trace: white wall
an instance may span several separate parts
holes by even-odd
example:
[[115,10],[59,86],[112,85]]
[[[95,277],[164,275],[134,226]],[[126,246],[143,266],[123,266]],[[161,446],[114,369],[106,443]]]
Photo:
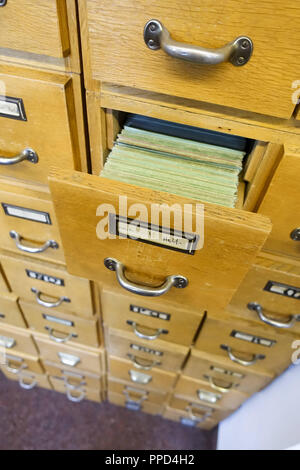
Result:
[[300,441],[300,365],[290,367],[287,371],[264,390],[256,394],[247,401],[238,411],[222,422],[219,428],[218,446],[218,450],[261,450],[265,449],[272,450],[279,450],[288,448],[297,445]]

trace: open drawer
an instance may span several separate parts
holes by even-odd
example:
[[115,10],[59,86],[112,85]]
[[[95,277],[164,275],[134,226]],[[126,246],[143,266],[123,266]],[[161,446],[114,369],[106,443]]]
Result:
[[[163,294],[165,298],[199,311],[212,307],[225,307],[250,267],[269,233],[271,227],[268,219],[259,215],[236,209],[226,208],[212,204],[201,205],[198,201],[90,175],[58,169],[53,169],[49,181],[64,248],[67,266],[70,273],[100,282],[111,289],[119,284],[136,295],[159,297]],[[158,208],[164,203],[171,208],[170,219],[167,224],[161,212],[157,211],[158,217],[156,223],[150,226],[149,216],[153,207]],[[195,230],[184,234],[178,216],[182,215],[184,209],[194,228],[198,225]],[[141,224],[139,233],[135,232],[137,225],[131,223],[133,217]],[[199,221],[199,204],[201,214],[205,216]],[[120,207],[126,201],[127,209]]]

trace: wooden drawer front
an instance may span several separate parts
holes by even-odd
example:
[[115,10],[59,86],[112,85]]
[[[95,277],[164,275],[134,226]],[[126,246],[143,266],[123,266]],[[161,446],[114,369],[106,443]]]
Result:
[[141,402],[143,403],[127,400],[125,396],[117,393],[108,392],[108,401],[113,404],[118,406],[122,406],[132,411],[141,411],[150,414],[156,415],[160,415],[163,411],[163,406],[149,402]]
[[53,389],[48,379],[48,376],[34,373],[33,372],[23,371],[18,374],[16,374],[9,372],[4,368],[0,368],[6,377],[10,380],[18,381],[21,388],[25,390],[31,390],[37,387],[48,389]]
[[31,335],[29,331],[25,329],[21,328],[17,328],[7,324],[0,324],[0,347],[2,352],[4,348],[7,353],[10,353],[14,354],[19,352],[34,356],[37,354],[37,350],[35,346]]
[[267,323],[270,327],[270,331],[277,329],[281,329],[300,334],[300,263],[296,264],[288,264],[285,259],[273,258],[265,258],[259,257],[245,278],[229,304],[229,310],[235,314],[260,323]]
[[0,266],[0,292],[5,293],[9,292],[9,290],[6,281],[4,277],[4,273],[3,273],[1,265]]
[[224,409],[219,407],[214,407],[210,406],[202,405],[194,401],[192,402],[180,396],[174,395],[170,402],[170,407],[180,411],[186,412],[192,420],[200,420],[212,419],[215,421],[220,421],[224,419],[231,414],[231,410]]
[[239,407],[242,403],[248,399],[248,395],[235,391],[231,391],[227,393],[218,392],[214,389],[206,382],[198,380],[182,375],[176,385],[174,392],[177,395],[182,395],[189,398],[196,403],[201,403],[207,405],[217,405],[225,409],[233,410]]
[[280,373],[289,366],[292,360],[292,355],[294,351],[292,344],[300,337],[288,335],[285,331],[279,330],[273,331],[267,326],[261,325],[245,320],[241,320],[224,313],[216,316],[209,313],[195,345],[196,349],[224,357],[232,357],[233,364],[238,361],[239,364],[244,366],[246,370],[266,372]]
[[58,58],[65,57],[69,52],[70,46],[68,30],[66,6],[66,0],[50,0],[46,2],[43,0],[36,0],[33,2],[29,0],[23,0],[21,5],[18,0],[1,1],[1,20],[2,25],[0,33],[0,39],[1,47],[21,51]]
[[168,391],[174,386],[177,378],[177,374],[164,371],[154,368],[149,371],[135,366],[129,361],[111,356],[108,359],[108,365],[110,374],[114,377],[131,382],[136,385],[141,385],[146,389],[151,388],[164,391],[164,390]]
[[75,403],[79,403],[85,400],[92,401],[100,403],[102,401],[101,392],[98,390],[89,389],[84,387],[81,387],[77,389],[66,386],[64,381],[59,378],[50,376],[49,379],[51,384],[55,391],[66,394],[68,400]]
[[0,109],[1,135],[0,139],[1,157],[7,159],[18,156],[26,149],[31,148],[36,154],[38,159],[36,163],[26,160],[17,163],[0,165],[0,174],[34,182],[46,183],[50,165],[72,169],[81,169],[80,160],[81,156],[78,143],[78,132],[76,127],[75,110],[73,91],[75,78],[65,75],[57,75],[41,72],[10,67],[3,65],[1,69],[0,80],[5,89],[0,93],[6,97],[0,97]]
[[90,284],[88,280],[69,275],[65,269],[58,267],[36,262],[29,259],[21,258],[15,258],[5,255],[1,255],[1,261],[12,289],[20,298],[33,303],[42,307],[51,314],[61,309],[67,312],[72,312],[83,317],[91,317],[93,314],[93,309]]
[[81,387],[85,387],[89,389],[100,390],[102,389],[103,384],[100,376],[84,371],[77,369],[75,372],[72,367],[64,366],[60,364],[54,363],[47,361],[43,361],[43,367],[50,376],[62,378],[68,386],[77,388]]
[[31,374],[31,373],[38,374],[44,374],[44,370],[38,358],[36,352],[36,356],[31,356],[17,352],[6,352],[4,361],[2,361],[2,368],[5,373],[10,373],[16,375],[20,374],[24,372]]
[[[83,15],[87,14],[89,44],[85,47],[90,53],[92,75],[94,79],[187,98],[216,103],[221,105],[289,118],[293,111],[294,106],[291,97],[291,85],[297,75],[298,65],[295,52],[300,46],[300,6],[273,0],[273,14],[268,16],[264,4],[253,0],[249,0],[242,10],[237,0],[215,2],[211,0],[200,1],[196,0],[191,1],[184,7],[181,2],[162,1],[154,4],[144,1],[137,2],[130,0],[112,3],[107,0],[87,0],[87,13],[81,5]],[[152,19],[159,20],[167,29],[175,41],[213,49],[221,47],[241,36],[248,36],[253,42],[254,48],[253,55],[247,64],[241,67],[236,67],[229,63],[218,65],[208,65],[194,64],[168,56],[163,50],[153,51],[146,46],[143,33],[146,23]],[[270,50],[269,37],[276,37],[276,47]],[[186,57],[188,51],[184,49],[181,53],[181,57]],[[274,95],[278,98],[274,108]],[[242,87],[240,83],[247,83],[247,87]],[[282,66],[286,74],[280,73]]]
[[135,402],[146,403],[150,402],[154,404],[161,405],[165,403],[169,395],[165,392],[161,392],[151,389],[148,390],[144,387],[137,384],[133,384],[127,381],[122,381],[117,378],[109,377],[108,384],[108,392],[118,393],[120,395],[124,396],[126,400]]
[[40,352],[41,357],[45,361],[55,362],[60,364],[60,365],[72,367],[74,371],[78,370],[85,370],[92,373],[98,374],[102,374],[103,368],[103,355],[102,350],[82,347],[80,348],[63,345],[58,345],[51,343],[45,335],[35,335],[34,338]]
[[0,324],[4,323],[21,328],[25,328],[27,327],[17,302],[17,297],[12,293],[0,293]]
[[52,313],[48,309],[44,310],[41,306],[22,301],[20,301],[20,305],[24,314],[26,320],[30,329],[37,332],[47,334],[50,340],[57,344],[78,343],[97,348],[99,345],[98,331],[99,325],[97,320],[88,320],[59,311],[58,310]]
[[258,212],[271,218],[273,226],[272,232],[265,245],[264,250],[277,253],[295,258],[300,259],[300,227],[299,214],[300,210],[299,191],[300,153],[298,148],[297,153],[290,152],[285,154],[279,165],[262,202],[259,208]]
[[219,356],[214,356],[198,350],[193,350],[188,360],[184,369],[184,375],[199,379],[208,383],[217,391],[225,392],[231,390],[237,390],[249,394],[255,393],[263,388],[274,379],[274,374],[270,373],[254,373],[245,369],[245,367],[235,364],[228,358],[223,358]]
[[213,420],[207,417],[204,421],[196,419],[191,419],[190,415],[187,412],[171,408],[172,407],[167,407],[163,413],[163,417],[166,419],[178,422],[185,426],[192,427],[196,427],[205,430],[210,430],[214,428],[219,422]]
[[165,342],[156,339],[153,344],[146,340],[142,340],[130,333],[127,333],[120,330],[107,329],[106,336],[106,345],[107,349],[111,355],[131,360],[132,364],[138,364],[150,370],[154,367],[158,369],[176,372],[180,370],[187,355],[189,350],[187,347],[176,345],[170,345]]
[[1,248],[9,250],[19,254],[27,254],[33,257],[58,262],[64,262],[64,258],[62,246],[53,206],[48,195],[24,186],[11,185],[5,184],[5,180],[0,181],[1,188],[0,193],[0,222],[1,226],[0,239]]
[[201,311],[198,315],[194,314],[187,310],[178,308],[178,306],[157,300],[144,299],[131,295],[123,295],[121,287],[114,290],[106,289],[101,290],[101,303],[104,322],[110,327],[124,330],[134,333],[137,338],[142,339],[146,339],[149,343],[158,339],[168,342],[180,344],[188,346],[192,343],[203,316]]
[[[139,207],[140,220],[144,223],[149,222],[148,217],[154,204],[167,204],[175,210],[175,220],[168,227],[179,229],[178,212],[187,203],[196,222],[197,205],[195,201],[110,180],[92,175],[59,171],[54,171],[50,180],[53,199],[59,223],[68,269],[71,273],[97,281],[109,288],[118,286],[116,272],[109,271],[107,267],[117,266],[103,263],[108,257],[120,261],[125,267],[125,276],[135,287],[131,285],[130,289],[135,290],[137,284],[145,291],[145,283],[155,288],[163,285],[171,275],[186,277],[190,283],[184,288],[172,287],[162,298],[196,310],[199,314],[210,305],[226,305],[245,274],[269,232],[269,222],[256,214],[205,204],[205,241],[202,249],[197,249],[189,254],[157,245],[157,234],[151,238],[151,244],[114,235],[101,241],[98,236],[103,237],[102,229],[108,222],[107,211],[112,214],[111,220],[114,219],[113,211],[119,212],[119,201],[124,201],[123,197],[127,196],[127,207],[132,209]],[[156,226],[165,226],[161,212],[159,221]],[[203,237],[199,228],[199,239],[197,247],[200,248]],[[78,230],[78,220],[84,229]],[[146,239],[148,231],[141,233]],[[110,229],[116,228],[112,221]],[[140,302],[142,297],[135,295]],[[104,209],[105,217],[100,215]],[[153,239],[156,238],[156,244],[152,244]]]

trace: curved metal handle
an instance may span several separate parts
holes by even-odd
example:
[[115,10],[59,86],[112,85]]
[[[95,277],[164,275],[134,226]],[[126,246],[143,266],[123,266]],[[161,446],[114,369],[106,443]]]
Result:
[[78,396],[74,396],[72,393],[75,391],[67,387],[66,388],[66,393],[67,397],[71,402],[78,403],[82,402],[86,397],[86,392],[83,390],[81,390],[81,394]]
[[0,165],[15,165],[20,163],[24,161],[28,161],[34,164],[38,164],[38,156],[35,151],[29,148],[28,148],[24,150],[19,154],[14,157],[8,158],[0,156]]
[[138,329],[139,327],[139,325],[135,322],[129,322],[131,323],[126,322],[131,325],[136,336],[140,338],[141,339],[150,340],[154,340],[158,339],[161,335],[162,334],[164,334],[165,330],[163,329],[158,329],[155,334],[151,335],[147,335],[143,333]]
[[[26,377],[21,374],[19,376],[19,384],[21,388],[27,390],[31,390],[36,387],[38,383],[34,378],[35,377],[29,377],[31,376]],[[30,379],[33,380],[29,383],[26,383],[25,381],[26,379]]]
[[260,360],[266,359],[265,358],[265,356],[260,354],[253,354],[252,357],[253,357],[252,360],[248,361],[242,359],[238,357],[233,353],[232,348],[226,345],[221,345],[221,348],[227,351],[229,357],[232,361],[237,363],[243,366],[247,366],[246,367],[254,365]]
[[55,302],[49,302],[42,300],[41,296],[43,295],[42,292],[41,292],[35,288],[31,288],[31,291],[37,296],[35,297],[38,304],[46,308],[54,308],[58,307],[64,302],[70,303],[71,302],[70,299],[67,298],[63,296]]
[[208,379],[210,385],[213,389],[223,393],[227,393],[235,386],[233,385],[235,384],[231,383],[226,387],[221,386],[216,384],[213,377],[209,376]]
[[72,390],[76,390],[80,389],[85,386],[86,386],[86,382],[83,381],[77,384],[78,385],[73,384],[70,382],[70,378],[63,376],[63,380],[65,384],[66,387]]
[[15,240],[16,244],[16,246],[19,250],[27,253],[34,254],[42,253],[49,249],[50,248],[54,249],[58,249],[59,247],[58,243],[56,241],[52,240],[47,241],[43,246],[39,247],[36,248],[24,245],[22,243],[23,238],[18,232],[14,231],[10,231],[10,237]]
[[60,344],[64,344],[71,340],[74,336],[73,333],[68,334],[64,337],[63,338],[55,335],[55,330],[52,328],[46,327],[46,328],[49,332],[49,338],[53,341]]
[[244,36],[240,36],[223,47],[215,49],[205,48],[175,41],[171,37],[170,33],[164,25],[158,20],[152,19],[145,24],[144,33],[144,39],[147,46],[153,50],[157,50],[161,48],[169,55],[176,58],[195,63],[205,65],[216,65],[225,62],[230,62],[235,66],[243,66],[250,60],[253,50],[253,44],[251,38]]
[[125,271],[125,265],[117,260],[112,258],[105,258],[104,263],[105,267],[110,270],[116,272],[116,276],[119,283],[123,288],[132,293],[139,295],[153,297],[157,297],[167,293],[172,287],[180,288],[184,288],[188,285],[188,281],[185,277],[178,275],[172,275],[167,277],[165,281],[161,286],[157,287],[141,286],[130,281],[126,278]]
[[23,370],[27,368],[27,365],[25,364],[21,364],[19,368],[14,367],[10,361],[8,361],[4,366],[7,371],[14,374],[18,374]]
[[[161,364],[161,362],[155,361],[147,361],[146,359],[142,358],[138,358],[138,357],[131,354],[128,354],[128,356],[131,360],[134,366],[139,369],[144,370],[150,370],[154,367],[162,365]],[[145,363],[142,362],[145,361]]]
[[266,316],[263,310],[263,308],[260,304],[255,302],[252,302],[248,304],[247,308],[256,312],[261,321],[267,324],[268,325],[278,328],[290,329],[290,328],[294,327],[295,323],[300,320],[300,315],[290,315],[288,321],[286,322],[282,322],[271,319]]
[[[148,391],[144,391],[136,389],[129,387],[125,387],[123,391],[123,393],[128,401],[131,401],[140,403],[148,399]],[[135,394],[136,395],[132,397],[130,394],[131,393]]]
[[152,376],[147,374],[142,373],[134,370],[129,370],[128,373],[132,381],[139,384],[144,385],[145,385],[149,384],[152,380]]
[[[190,419],[197,422],[198,423],[200,423],[204,422],[207,418],[211,417],[212,413],[213,410],[209,409],[210,410],[205,410],[205,408],[201,409],[200,407],[199,410],[197,406],[191,403],[186,407],[186,411],[189,415]],[[201,411],[205,411],[203,414],[201,414],[201,417],[200,417],[192,411],[194,410]]]

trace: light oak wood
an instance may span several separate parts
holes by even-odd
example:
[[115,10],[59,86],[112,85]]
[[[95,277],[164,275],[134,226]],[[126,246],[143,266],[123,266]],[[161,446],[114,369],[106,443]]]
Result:
[[[151,370],[146,370],[135,367],[131,362],[125,359],[118,358],[114,356],[108,355],[108,370],[111,376],[123,380],[130,382],[134,385],[140,385],[146,390],[151,389],[155,389],[161,391],[170,391],[173,387],[177,379],[177,374],[172,372],[162,371],[156,368],[152,368]],[[141,374],[146,376],[148,381],[147,383],[143,384],[134,381],[135,374]]]
[[[137,2],[130,0],[112,3],[106,0],[87,0],[80,5],[81,22],[85,25],[82,34],[84,55],[88,55],[85,62],[89,76],[88,86],[92,79],[99,81],[132,86],[136,88],[205,101],[241,109],[287,118],[291,117],[295,106],[291,98],[291,84],[297,75],[298,65],[295,51],[300,43],[299,29],[300,19],[300,7],[274,0],[272,16],[266,3],[249,0],[243,6],[236,0],[216,3],[211,0],[206,0],[200,4],[195,0],[184,6],[179,2],[166,1],[151,5],[144,1]],[[240,35],[248,35],[254,41],[254,54],[246,66],[237,68],[228,63],[217,66],[200,66],[168,57],[163,51],[152,51],[146,47],[143,37],[144,25],[152,18],[160,20],[169,30],[175,40],[204,47],[217,48],[231,41]],[[276,47],[270,48],[269,37],[276,37]],[[276,96],[276,106],[274,106],[274,96]],[[289,24],[293,24],[292,32]],[[286,71],[282,75],[282,67]]]
[[200,350],[192,349],[191,353],[183,371],[184,375],[210,383],[212,383],[220,387],[236,390],[250,395],[262,389],[274,379],[274,374],[266,372],[262,373],[258,371],[254,373],[245,369],[244,367],[232,362],[229,358],[224,358],[217,355],[213,355]]
[[259,207],[258,212],[271,218],[273,226],[272,232],[265,245],[264,250],[290,257],[300,259],[300,242],[294,241],[289,237],[293,230],[299,228],[300,224],[298,215],[300,210],[299,193],[300,152],[300,147],[295,148],[287,148],[264,197]]
[[[25,254],[17,248],[15,240],[11,238],[10,232],[15,230],[22,238],[21,243],[26,246],[36,248],[43,246],[46,242],[52,240],[59,244],[57,249],[50,248],[43,253],[34,254],[28,255],[34,258],[43,259],[48,261],[64,263],[64,257],[61,239],[53,205],[51,201],[50,195],[40,190],[40,186],[27,185],[23,184],[16,184],[8,179],[0,178],[0,222],[1,226],[0,237],[0,243],[2,248],[18,254]],[[12,215],[10,209],[13,210],[17,208],[16,216]],[[35,216],[43,218],[36,220]],[[40,212],[44,214],[35,214]]]
[[[248,304],[254,302],[260,304],[265,315],[269,318],[284,323],[290,321],[290,316],[299,314],[300,308],[300,293],[298,298],[288,294],[289,288],[296,288],[295,292],[300,291],[300,263],[296,261],[292,262],[292,259],[280,258],[269,255],[269,257],[259,256],[234,295],[228,307],[229,310],[236,315],[259,323],[262,323],[257,313],[248,308]],[[267,290],[269,282],[279,283],[284,285],[282,292],[286,292],[286,296]],[[300,322],[296,322],[292,328],[286,330],[287,333],[291,332],[300,335]],[[269,332],[276,331],[275,327],[269,326]]]
[[[14,292],[23,300],[36,303],[36,294],[30,289],[34,288],[41,293],[42,300],[52,303],[57,301],[64,297],[71,301],[63,301],[61,307],[64,311],[72,313],[82,317],[93,317],[93,305],[89,280],[72,276],[63,268],[57,265],[34,261],[27,257],[12,257],[7,254],[1,253],[0,257],[10,284]],[[44,308],[50,314],[54,314],[60,308]],[[35,273],[42,274],[40,278]]]
[[0,325],[2,323],[14,326],[21,328],[27,328],[24,318],[18,304],[18,299],[16,295],[12,293],[5,293],[1,292],[0,297]]
[[[116,274],[107,270],[104,265],[104,259],[108,257],[116,258],[125,265],[128,278],[133,282],[155,286],[161,285],[169,275],[179,274],[188,278],[190,284],[184,289],[172,289],[162,298],[186,305],[201,314],[206,308],[226,305],[246,273],[265,240],[270,230],[269,220],[258,215],[234,209],[229,209],[210,204],[204,204],[205,215],[204,220],[205,239],[203,248],[195,251],[194,256],[129,239],[112,239],[100,240],[97,236],[97,226],[101,221],[101,216],[97,218],[97,211],[101,204],[111,204],[117,213],[119,209],[119,196],[127,196],[128,207],[140,202],[147,211],[147,217],[151,212],[151,203],[158,204],[166,203],[170,206],[184,207],[184,204],[192,204],[192,218],[195,223],[197,201],[182,198],[172,195],[77,172],[75,173],[56,169],[52,171],[49,180],[54,204],[59,223],[67,265],[70,273],[98,281],[111,289],[117,286]],[[138,219],[148,222],[144,213]],[[172,220],[170,228],[179,228]],[[78,230],[78,219],[84,230]],[[158,225],[163,225],[161,213]]]
[[186,412],[186,415],[191,418],[200,419],[198,420],[205,419],[206,415],[208,417],[206,419],[211,419],[215,421],[220,421],[224,419],[230,415],[233,411],[226,409],[224,409],[217,405],[212,406],[206,405],[200,405],[195,401],[190,401],[185,398],[178,395],[174,395],[171,399],[169,404],[171,408],[175,409],[177,411]]
[[[11,354],[25,353],[25,354],[33,356],[37,354],[37,349],[35,345],[30,331],[24,328],[18,328],[9,324],[3,323],[1,321],[0,327],[1,347],[1,353],[4,347],[6,353]],[[4,346],[8,340],[11,344],[11,346]]]
[[[181,374],[174,391],[175,394],[190,398],[193,402],[204,404],[207,406],[216,404],[224,409],[233,410],[237,409],[240,405],[248,399],[248,395],[235,390],[225,393],[217,391],[204,381],[194,379]],[[198,397],[202,392],[202,396]],[[207,393],[209,394],[208,397],[207,399]],[[216,401],[211,401],[212,399]]]
[[211,430],[217,426],[218,422],[208,418],[203,422],[199,422],[191,420],[190,419],[188,413],[178,410],[174,409],[170,407],[166,407],[166,408],[162,415],[165,419],[181,423],[183,425],[185,425],[191,427],[196,427],[205,430]]
[[8,371],[4,368],[2,366],[1,370],[6,377],[7,379],[20,382],[26,385],[31,386],[36,383],[32,388],[29,389],[29,391],[33,389],[34,388],[42,388],[50,390],[52,389],[52,387],[49,380],[47,375],[45,373],[44,375],[26,371],[22,372],[19,374],[15,374]]
[[157,405],[161,405],[165,404],[168,398],[168,394],[164,391],[160,391],[153,389],[149,388],[148,390],[141,386],[137,384],[133,384],[130,382],[122,380],[121,379],[108,376],[108,393],[117,393],[132,401],[142,401],[142,403],[148,403],[150,402]]
[[250,155],[251,158],[248,158],[245,166],[243,179],[248,182],[252,182],[253,179],[260,164],[266,150],[268,143],[257,140],[255,143]]
[[[196,314],[181,306],[159,299],[139,298],[133,295],[125,295],[119,286],[114,289],[101,288],[101,300],[103,320],[109,327],[123,330],[134,333],[135,328],[131,322],[135,322],[138,326],[138,330],[143,332],[147,335],[154,335],[160,330],[165,331],[159,337],[160,341],[188,346],[192,343],[203,317],[203,311]],[[166,315],[170,315],[168,320],[163,319]],[[150,340],[149,345],[153,343],[157,340]]]
[[2,59],[8,62],[22,63],[39,68],[46,68],[54,70],[71,71],[79,73],[81,68],[80,63],[77,21],[77,13],[76,0],[50,0],[46,2],[42,0],[23,0],[21,6],[19,0],[10,0],[1,10],[2,27],[0,34],[0,55]]
[[5,369],[5,373],[9,373],[13,370],[14,376],[21,372],[41,374],[44,374],[45,372],[39,359],[37,352],[32,356],[24,353],[18,352],[6,352],[4,364],[2,364],[2,369]]
[[78,369],[75,371],[70,367],[63,365],[44,360],[42,363],[44,368],[49,375],[53,377],[58,377],[68,381],[66,382],[72,386],[77,387],[83,386],[89,389],[98,390],[103,390],[103,382],[102,378],[98,375],[92,374],[89,372]]
[[[239,359],[246,361],[251,361],[255,359],[255,355],[261,355],[265,358],[256,361],[254,365],[244,366],[245,371],[279,374],[291,364],[293,350],[292,346],[294,342],[299,339],[299,335],[293,335],[278,329],[270,331],[270,327],[256,322],[250,321],[245,318],[239,318],[224,311],[210,311],[208,314],[195,345],[195,348],[208,353],[228,358],[228,351],[221,347],[224,346],[232,348],[232,353]],[[243,334],[243,339],[234,336],[235,332]],[[260,342],[256,342],[256,338],[260,338]],[[235,361],[231,363],[235,366]]]
[[74,356],[78,359],[76,365],[72,366],[73,370],[85,370],[94,374],[101,375],[103,372],[103,350],[100,348],[91,348],[80,345],[72,346],[61,344],[62,345],[53,344],[46,335],[35,333],[34,335],[34,339],[40,352],[41,357],[43,361],[48,361],[58,363],[63,366],[67,364],[62,363],[62,354],[68,354]]
[[[84,387],[77,390],[72,390],[71,388],[70,392],[71,396],[76,399],[81,398],[83,394],[85,398],[82,401],[86,400],[95,402],[100,403],[102,402],[102,396],[100,391],[99,390],[89,389]],[[49,380],[54,390],[61,393],[65,393],[67,397],[67,389],[63,380],[59,378],[51,376],[50,375]],[[80,401],[78,404],[82,402]]]
[[149,341],[138,338],[130,332],[110,328],[106,328],[105,343],[107,350],[111,355],[128,359],[133,363],[134,361],[146,365],[155,364],[156,368],[172,372],[178,372],[186,359],[189,349],[188,347],[166,342],[167,341],[155,340],[149,344]]
[[[163,406],[152,403],[147,401],[148,402],[143,402],[140,407],[137,411],[141,411],[148,414],[157,415],[161,415],[163,411]],[[127,400],[126,399],[123,395],[109,391],[107,397],[109,402],[115,405],[125,407],[133,411],[127,404]]]
[[17,120],[1,116],[1,128],[0,145],[1,155],[8,158],[20,154],[25,148],[32,148],[37,154],[39,159],[37,165],[27,161],[15,165],[5,166],[0,166],[0,174],[33,182],[46,183],[50,165],[54,165],[86,171],[87,167],[87,162],[82,112],[80,76],[45,72],[11,66],[3,63],[1,67],[0,79],[2,84],[1,94],[23,100],[27,121]]
[[9,291],[8,285],[2,268],[0,264],[0,292],[4,293],[8,293]]
[[64,344],[68,344],[75,346],[77,343],[96,348],[100,345],[98,334],[98,319],[92,320],[84,319],[59,310],[57,310],[53,313],[46,311],[41,306],[20,300],[20,305],[28,326],[32,333],[37,332],[48,335],[49,339],[55,344],[61,344],[60,341]]

